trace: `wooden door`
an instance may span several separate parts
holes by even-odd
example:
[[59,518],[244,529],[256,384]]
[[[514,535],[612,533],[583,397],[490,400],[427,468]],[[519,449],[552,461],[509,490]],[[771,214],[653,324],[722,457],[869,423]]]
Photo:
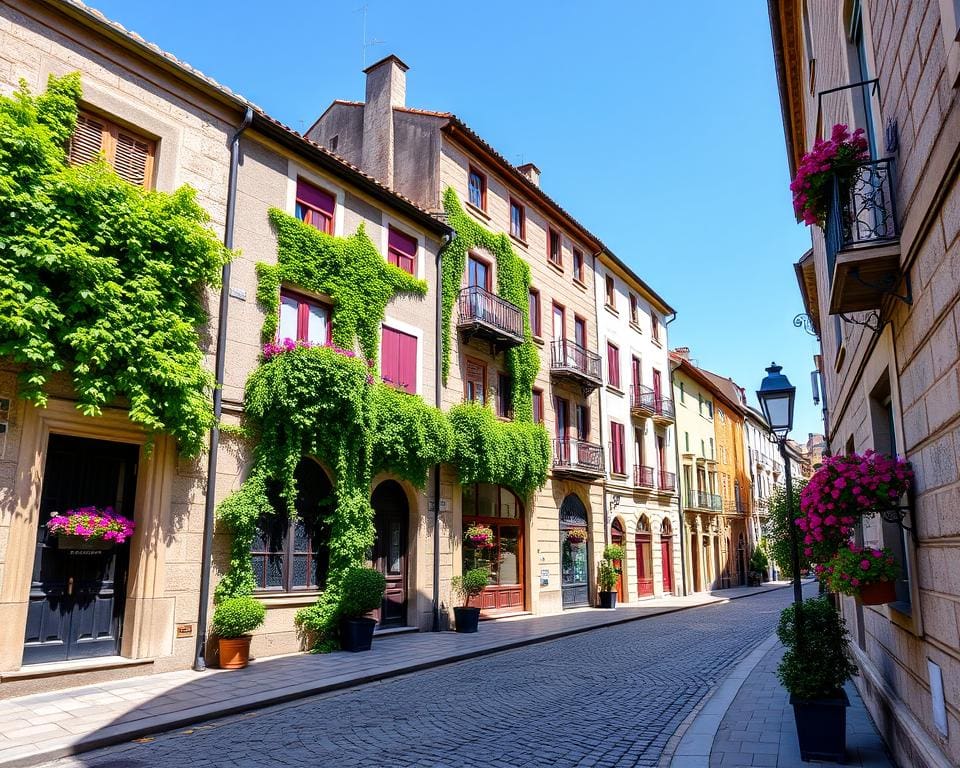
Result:
[[662,579],[662,588],[664,593],[668,594],[672,593],[672,567],[673,563],[672,556],[672,542],[670,538],[666,538],[661,533],[661,543]]
[[81,507],[94,506],[101,510],[111,506],[116,513],[132,519],[139,446],[59,435],[50,435],[40,502],[40,509],[25,633],[23,663],[30,664],[118,654],[129,561],[129,542],[103,551],[58,549],[58,537],[49,535],[46,524],[54,512],[64,512]]
[[638,389],[642,382],[642,375],[640,358],[632,357],[631,366],[632,380],[635,396],[639,396],[639,389]]
[[569,464],[570,459],[569,434],[569,404],[568,400],[555,396],[556,432],[557,443],[554,453],[558,462],[562,465]]
[[575,343],[582,348],[586,348],[587,344],[586,339],[586,323],[584,319],[576,316],[574,321],[575,339]]
[[658,408],[660,407],[662,392],[661,372],[657,370],[653,370],[653,377],[652,381],[653,387],[654,398]]
[[478,287],[490,292],[492,283],[490,265],[485,261],[474,256],[470,256],[468,267],[468,285],[471,287]]
[[654,594],[653,573],[652,542],[652,536],[646,518],[641,518],[635,539],[637,562],[637,583],[639,597],[648,596]]
[[[624,561],[619,560],[615,560],[611,563],[617,572],[617,579],[616,590],[619,602],[626,602],[625,587],[625,582]],[[611,532],[611,543],[624,548],[626,542],[625,532],[622,524],[619,519],[615,519],[612,525]]]
[[406,554],[409,511],[405,495],[400,485],[394,481],[389,480],[380,484],[374,492],[371,502],[375,512],[375,526],[374,567],[384,575],[386,580],[386,590],[380,609],[374,612],[379,627],[405,626],[407,622]]

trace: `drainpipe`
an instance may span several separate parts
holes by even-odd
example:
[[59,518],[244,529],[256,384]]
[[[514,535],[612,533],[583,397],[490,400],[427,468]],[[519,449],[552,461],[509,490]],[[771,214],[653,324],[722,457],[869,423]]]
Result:
[[[224,375],[231,264],[228,260],[223,267],[218,318],[218,331],[215,358],[215,387],[213,393],[214,424],[211,430],[207,474],[204,517],[204,531],[201,558],[201,577],[197,626],[197,636],[193,669],[197,671],[205,671],[205,648],[207,637],[207,626],[215,505],[216,477],[219,441],[219,424],[222,412],[222,390]],[[226,248],[233,250],[233,241],[241,134],[249,127],[253,119],[252,107],[247,107],[243,120],[231,139],[225,227],[223,243]]]
[[[441,409],[443,348],[442,311],[443,298],[442,253],[456,237],[456,232],[452,230],[444,235],[436,256],[437,286],[437,294],[435,318],[435,406]],[[440,574],[440,496],[441,464],[434,466],[433,489],[434,516],[433,549],[433,581],[432,632],[440,632],[440,590],[439,586]]]
[[[679,527],[679,537],[681,560],[681,587],[683,597],[688,594],[686,574],[686,557],[684,519],[682,500],[681,467],[679,448],[679,434],[675,420],[674,427],[675,463],[678,493],[677,503]],[[669,354],[668,357],[669,382],[671,397],[674,391],[673,380],[674,369],[669,365]],[[669,320],[664,319],[664,327],[668,326],[676,319],[677,313],[673,312]]]

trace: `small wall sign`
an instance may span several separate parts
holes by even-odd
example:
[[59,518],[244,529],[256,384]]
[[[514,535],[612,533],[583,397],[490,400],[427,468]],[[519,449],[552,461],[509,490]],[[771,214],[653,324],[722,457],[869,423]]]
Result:
[[193,636],[193,624],[178,624],[176,627],[176,638],[188,638]]
[[549,569],[545,568],[540,570],[540,585],[541,587],[549,585]]

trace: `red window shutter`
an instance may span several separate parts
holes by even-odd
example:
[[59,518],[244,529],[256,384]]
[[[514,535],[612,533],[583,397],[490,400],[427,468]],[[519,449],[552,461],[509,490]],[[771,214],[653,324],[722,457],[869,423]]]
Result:
[[403,333],[398,333],[399,339],[398,355],[399,385],[405,392],[413,394],[417,393],[417,340],[415,336]]
[[329,234],[333,233],[333,224],[336,202],[335,196],[298,178],[296,198],[298,203],[297,215],[304,221]]
[[388,262],[411,274],[415,273],[417,246],[417,240],[391,227],[388,236]]
[[612,472],[619,474],[623,474],[623,468],[624,458],[623,451],[623,425],[619,424],[615,422],[611,422],[611,433],[612,443],[611,447],[612,457]]
[[384,327],[381,348],[381,377],[384,382],[398,387],[400,381],[399,358],[399,334],[391,328]]
[[616,387],[620,387],[619,352],[617,347],[608,342],[608,380],[610,385]]

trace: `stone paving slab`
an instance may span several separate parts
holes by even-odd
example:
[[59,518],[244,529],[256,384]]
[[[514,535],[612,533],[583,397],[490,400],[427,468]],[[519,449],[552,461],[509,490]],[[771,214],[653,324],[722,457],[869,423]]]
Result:
[[36,763],[221,716],[393,677],[458,661],[614,625],[754,595],[789,585],[775,582],[758,588],[737,588],[679,598],[667,598],[622,606],[615,610],[582,609],[553,616],[522,618],[484,622],[477,634],[439,633],[415,633],[376,638],[373,652],[356,654],[342,652],[324,655],[297,654],[258,660],[242,671],[209,670],[201,674],[188,670],[138,677],[0,701],[0,766],[5,768]]
[[[726,712],[717,730],[707,762],[697,763],[704,768],[745,768],[755,766],[769,766],[773,768],[807,768],[813,764],[821,768],[838,768],[842,765],[854,768],[892,768],[893,764],[888,756],[882,740],[854,686],[850,683],[845,687],[851,703],[847,711],[847,758],[845,764],[823,761],[808,763],[801,761],[793,712],[786,692],[776,678],[776,668],[785,650],[778,642],[773,645],[746,678]],[[675,761],[674,766],[686,765]]]

